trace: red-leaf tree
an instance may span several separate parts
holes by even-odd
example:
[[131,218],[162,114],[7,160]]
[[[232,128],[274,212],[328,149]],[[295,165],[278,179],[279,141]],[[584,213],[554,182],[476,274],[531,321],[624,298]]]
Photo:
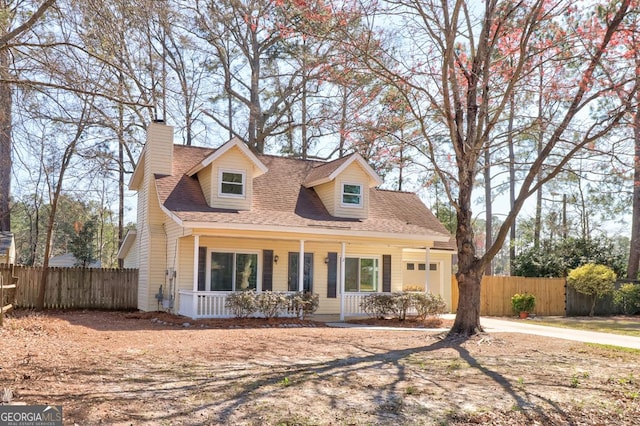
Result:
[[[616,45],[617,34],[630,24],[628,16],[633,9],[632,0],[621,0],[599,5],[558,0],[505,1],[487,0],[481,4],[459,0],[440,2],[428,0],[394,0],[388,2],[386,25],[389,31],[401,34],[404,41],[385,56],[371,55],[365,50],[358,51],[360,59],[402,94],[420,126],[426,156],[444,186],[457,217],[456,239],[458,255],[457,277],[460,297],[452,334],[471,335],[482,331],[480,320],[480,283],[486,266],[501,248],[516,217],[529,197],[558,174],[575,155],[613,129],[634,100],[635,87],[629,88],[630,82],[624,72],[616,73],[613,64],[620,59]],[[545,99],[556,99],[558,105],[551,121],[544,123],[544,132],[538,132],[537,148],[530,156],[510,211],[484,254],[478,256],[474,242],[472,204],[474,187],[481,171],[485,151],[494,147],[496,128],[506,119],[510,103],[527,91],[534,76],[552,66],[567,72],[551,74],[561,76],[563,80],[553,79],[539,89]],[[517,106],[522,132],[530,131],[543,119],[534,106],[524,103]],[[607,110],[595,117],[589,116],[588,111],[598,100],[627,85],[626,96],[609,101]]]

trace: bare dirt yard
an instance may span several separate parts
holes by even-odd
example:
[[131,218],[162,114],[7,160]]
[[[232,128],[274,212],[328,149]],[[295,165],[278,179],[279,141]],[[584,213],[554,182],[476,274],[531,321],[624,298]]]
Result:
[[19,312],[0,329],[0,396],[21,403],[63,405],[64,424],[95,425],[433,425],[489,424],[494,425],[640,425],[640,352],[519,334],[482,335],[466,340],[441,340],[442,332],[431,330],[376,330],[364,328],[331,328],[310,322],[292,321],[196,322],[173,317],[132,313],[80,311],[39,314]]

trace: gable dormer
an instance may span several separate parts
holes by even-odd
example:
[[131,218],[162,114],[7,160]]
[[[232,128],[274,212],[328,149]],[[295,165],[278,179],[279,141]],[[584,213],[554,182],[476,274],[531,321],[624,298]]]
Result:
[[235,210],[250,210],[253,196],[253,179],[267,172],[266,167],[247,146],[244,142],[237,138],[233,138],[204,159],[190,170],[186,175],[191,176],[197,175],[206,200],[210,207]]
[[310,173],[304,183],[305,187],[314,189],[331,215],[336,217],[364,219],[368,217],[370,198],[370,189],[381,184],[382,180],[360,155],[356,153],[337,160],[317,166]]

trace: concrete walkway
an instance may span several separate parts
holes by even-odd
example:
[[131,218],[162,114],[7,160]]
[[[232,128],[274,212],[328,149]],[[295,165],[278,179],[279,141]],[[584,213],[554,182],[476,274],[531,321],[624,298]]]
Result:
[[[636,349],[640,349],[640,337],[629,336],[606,333],[538,325],[532,324],[531,320],[512,321],[486,317],[481,317],[481,324],[485,331],[489,333],[512,332],[530,334],[549,337],[582,342],[617,346]],[[341,322],[328,322],[327,325],[331,327],[352,328],[366,328],[384,330],[409,331],[427,331],[422,328],[402,328],[370,326]],[[446,331],[445,329],[427,329],[431,332],[437,332]],[[455,318],[455,315],[443,315],[443,318],[450,319]]]
[[532,323],[530,320],[514,321],[502,320],[493,318],[481,317],[481,324],[487,333],[503,332],[514,332],[530,334],[575,341],[611,345],[629,348],[640,349],[640,337],[622,335],[557,327],[537,325]]

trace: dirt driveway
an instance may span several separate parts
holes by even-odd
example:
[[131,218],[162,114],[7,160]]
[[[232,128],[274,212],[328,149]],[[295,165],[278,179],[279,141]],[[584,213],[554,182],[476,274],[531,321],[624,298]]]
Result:
[[149,318],[119,313],[95,312],[72,312],[22,316],[7,320],[0,332],[0,390],[9,390],[20,403],[62,405],[65,424],[266,425],[397,425],[498,424],[511,425],[638,424],[640,417],[640,352],[596,346],[538,336],[498,333],[458,342],[443,342],[431,331],[344,329],[321,327],[304,327],[299,323],[287,327],[214,329],[191,323],[189,327],[163,324]]

